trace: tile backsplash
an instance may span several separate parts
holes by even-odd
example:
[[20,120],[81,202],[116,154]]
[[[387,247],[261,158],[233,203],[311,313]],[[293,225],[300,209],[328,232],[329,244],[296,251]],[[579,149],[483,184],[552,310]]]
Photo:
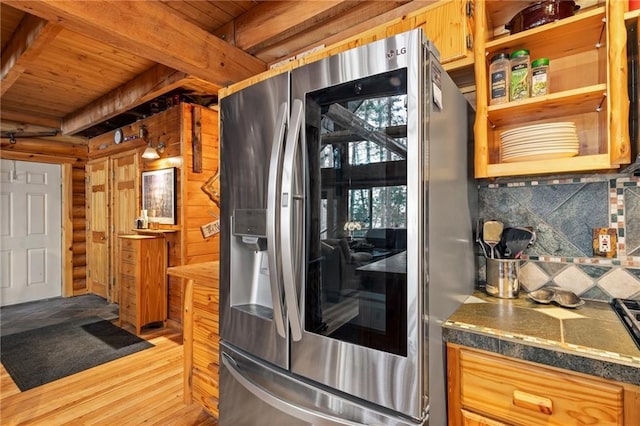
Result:
[[[640,178],[627,175],[608,175],[598,174],[573,177],[525,178],[518,180],[479,181],[479,217],[483,220],[494,219],[502,221],[505,226],[532,226],[537,234],[536,242],[524,252],[520,273],[521,291],[528,292],[544,287],[560,287],[570,290],[585,299],[608,300],[614,297],[625,298],[640,298]],[[613,228],[617,230],[616,256],[612,258],[594,256],[592,242],[594,228]],[[485,283],[485,273],[484,262],[480,262],[477,286],[482,287]]]

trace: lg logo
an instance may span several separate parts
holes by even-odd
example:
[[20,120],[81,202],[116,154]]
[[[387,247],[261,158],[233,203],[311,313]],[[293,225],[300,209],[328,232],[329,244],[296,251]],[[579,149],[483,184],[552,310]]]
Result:
[[404,47],[400,49],[393,49],[387,52],[387,59],[392,59],[392,58],[400,56],[406,54],[406,48]]

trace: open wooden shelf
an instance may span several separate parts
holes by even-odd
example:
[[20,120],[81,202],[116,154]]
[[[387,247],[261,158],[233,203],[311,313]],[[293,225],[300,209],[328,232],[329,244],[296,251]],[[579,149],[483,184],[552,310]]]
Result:
[[[624,11],[624,3],[616,0],[607,0],[606,5],[582,11],[570,17],[511,35],[502,35],[488,41],[486,34],[492,34],[494,29],[506,23],[504,12],[484,2],[476,2],[477,23],[475,37],[475,70],[477,93],[475,132],[475,178],[487,178],[507,176],[554,174],[573,172],[612,170],[630,162],[630,147],[628,125],[628,109],[625,19],[632,19]],[[488,60],[498,52],[512,52],[520,49],[529,49],[532,60],[543,57],[551,60],[552,92],[548,95],[489,106]],[[539,160],[500,162],[500,133],[521,126],[562,121],[575,121],[580,140],[580,152],[574,157]]]
[[599,45],[606,46],[605,17],[605,8],[601,7],[566,18],[511,35],[501,37],[486,43],[485,49],[489,57],[495,53],[504,50],[512,51],[525,46],[532,52],[539,52],[539,56],[544,56],[551,60],[595,48]]
[[501,127],[520,123],[525,124],[533,117],[537,120],[557,118],[559,114],[566,115],[571,115],[595,112],[606,102],[606,84],[598,84],[593,86],[556,93],[488,107],[488,118],[491,124],[497,127]]

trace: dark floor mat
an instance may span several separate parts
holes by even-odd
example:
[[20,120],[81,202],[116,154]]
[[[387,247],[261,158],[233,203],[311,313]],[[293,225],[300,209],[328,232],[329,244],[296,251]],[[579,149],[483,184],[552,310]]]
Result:
[[97,317],[74,320],[0,337],[0,360],[19,388],[24,391],[139,351],[154,346],[154,345],[123,329],[116,326],[109,321]]

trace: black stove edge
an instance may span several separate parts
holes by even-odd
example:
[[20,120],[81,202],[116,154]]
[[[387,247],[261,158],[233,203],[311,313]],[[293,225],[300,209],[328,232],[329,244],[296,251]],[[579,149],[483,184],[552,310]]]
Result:
[[[631,311],[627,306],[625,302],[633,300],[630,299],[613,298],[610,303],[612,307],[629,333],[636,346],[640,349],[640,323],[636,320],[632,318],[634,312],[638,312],[640,315],[640,311]],[[632,301],[638,303],[637,299]]]

